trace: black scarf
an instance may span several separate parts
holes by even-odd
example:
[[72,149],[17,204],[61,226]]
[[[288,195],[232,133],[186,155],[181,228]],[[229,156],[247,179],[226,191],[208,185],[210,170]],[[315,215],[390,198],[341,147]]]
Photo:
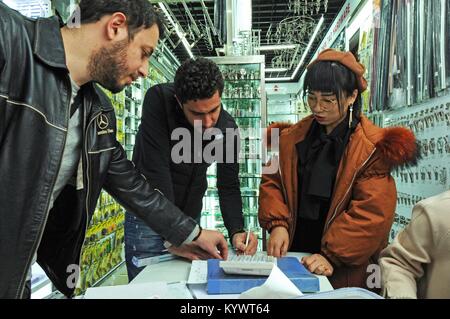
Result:
[[299,174],[299,203],[298,214],[300,218],[312,220],[318,220],[321,214],[328,211],[338,168],[340,162],[351,135],[360,119],[354,118],[351,128],[348,126],[348,115],[331,133],[327,135],[324,127],[314,120],[305,140],[296,145],[299,158],[298,168]]

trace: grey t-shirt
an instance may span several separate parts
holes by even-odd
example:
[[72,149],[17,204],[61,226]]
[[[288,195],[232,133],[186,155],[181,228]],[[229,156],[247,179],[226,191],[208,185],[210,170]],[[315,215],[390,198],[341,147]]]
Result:
[[[79,107],[71,117],[69,123],[65,147],[61,164],[50,202],[49,211],[53,206],[54,200],[59,196],[61,192],[75,174],[77,170],[80,160],[82,145],[82,113]],[[71,79],[72,85],[72,97],[71,104],[73,104],[74,100],[80,89],[75,82]]]
[[[63,156],[61,164],[53,190],[50,201],[49,210],[53,208],[54,201],[60,194],[66,185],[73,181],[70,180],[77,172],[79,167],[82,147],[82,127],[83,123],[82,118],[82,113],[79,106],[70,119],[69,123],[65,147],[64,146]],[[73,104],[76,96],[81,88],[71,78],[72,90],[71,106]],[[33,257],[32,264],[36,263],[37,256],[36,253]],[[27,280],[31,280],[31,267],[28,273]]]

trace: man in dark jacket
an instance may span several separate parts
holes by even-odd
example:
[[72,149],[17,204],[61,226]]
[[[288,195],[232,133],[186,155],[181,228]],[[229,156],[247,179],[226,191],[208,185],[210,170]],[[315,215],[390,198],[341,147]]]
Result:
[[24,293],[31,265],[35,257],[57,288],[67,296],[73,295],[80,263],[80,254],[87,226],[95,209],[102,187],[128,210],[132,211],[173,245],[199,248],[218,258],[227,257],[227,244],[220,232],[202,231],[195,220],[185,215],[156,189],[150,186],[145,179],[126,158],[124,151],[116,139],[116,121],[114,111],[108,99],[94,83],[98,83],[113,92],[118,92],[137,78],[147,75],[149,57],[157,45],[161,25],[152,7],[147,0],[107,0],[103,1],[81,0],[79,7],[80,24],[75,28],[61,27],[57,18],[30,20],[0,2],[0,284],[0,298],[15,298],[28,297]]
[[[257,247],[256,237],[251,233],[247,243],[247,234],[244,229],[239,178],[239,137],[235,120],[221,107],[221,97],[224,87],[224,81],[218,66],[210,60],[203,58],[186,60],[177,71],[174,84],[155,85],[147,93],[143,103],[142,120],[136,140],[133,156],[133,161],[154,187],[159,189],[187,215],[199,221],[202,208],[202,200],[207,188],[206,170],[213,162],[217,162],[217,185],[221,210],[231,243],[237,251],[247,254],[255,254]],[[133,279],[140,271],[133,263],[133,257],[143,258],[162,254],[164,250],[164,240],[141,220],[133,215],[126,213],[125,232],[125,250],[129,280]],[[191,259],[206,259],[210,257],[205,252],[171,247],[169,252]]]

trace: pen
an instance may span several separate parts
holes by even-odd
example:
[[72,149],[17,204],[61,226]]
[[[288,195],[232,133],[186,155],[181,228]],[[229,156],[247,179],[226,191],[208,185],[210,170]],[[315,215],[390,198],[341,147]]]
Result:
[[247,248],[249,240],[250,234],[250,226],[248,226],[247,234],[246,238],[245,247]]

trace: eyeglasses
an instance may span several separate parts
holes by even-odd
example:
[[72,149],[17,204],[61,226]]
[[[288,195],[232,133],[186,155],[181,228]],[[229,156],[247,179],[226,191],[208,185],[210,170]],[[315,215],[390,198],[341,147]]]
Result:
[[332,98],[322,98],[318,99],[315,95],[308,95],[307,98],[307,103],[310,108],[314,108],[317,104],[318,103],[320,103],[320,106],[325,110],[329,110],[336,106],[337,104],[337,100]]

